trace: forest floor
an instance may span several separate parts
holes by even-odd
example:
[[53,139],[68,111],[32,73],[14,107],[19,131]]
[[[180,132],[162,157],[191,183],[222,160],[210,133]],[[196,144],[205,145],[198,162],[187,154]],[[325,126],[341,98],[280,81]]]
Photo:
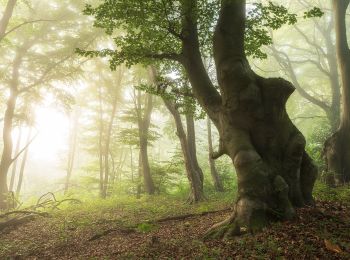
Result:
[[216,195],[208,201],[194,206],[186,205],[180,199],[159,197],[153,198],[147,197],[140,199],[109,200],[103,204],[97,201],[81,205],[72,205],[64,209],[52,211],[49,217],[39,216],[28,223],[0,232],[0,259],[350,259],[350,202],[342,203],[332,200],[318,200],[316,208],[304,208],[298,210],[298,216],[295,220],[281,223],[276,223],[256,235],[246,234],[231,240],[203,240],[203,234],[214,223],[221,221],[230,214],[228,194]]

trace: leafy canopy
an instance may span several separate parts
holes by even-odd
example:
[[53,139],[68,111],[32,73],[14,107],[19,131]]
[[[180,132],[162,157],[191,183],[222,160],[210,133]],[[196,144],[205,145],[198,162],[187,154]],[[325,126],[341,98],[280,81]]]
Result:
[[[104,29],[107,34],[113,37],[116,48],[90,51],[76,49],[79,54],[89,57],[99,56],[104,57],[109,56],[111,69],[115,69],[119,65],[123,63],[129,66],[141,63],[146,65],[154,62],[154,59],[176,60],[181,51],[182,42],[185,35],[182,26],[185,14],[183,7],[188,0],[105,0],[98,6],[87,5],[83,14],[94,16],[95,20],[94,26]],[[269,33],[269,29],[276,30],[287,24],[295,24],[298,18],[296,14],[289,12],[286,7],[270,2],[266,5],[258,3],[247,8],[246,36],[245,40],[246,54],[255,58],[264,58],[268,56],[261,50],[262,46],[271,44],[272,40]],[[220,0],[202,0],[197,2],[197,8],[194,14],[196,18],[201,51],[203,56],[207,57],[211,55],[212,45],[212,38],[216,21],[219,15],[220,5]],[[319,17],[324,13],[316,7],[304,13],[303,18]]]

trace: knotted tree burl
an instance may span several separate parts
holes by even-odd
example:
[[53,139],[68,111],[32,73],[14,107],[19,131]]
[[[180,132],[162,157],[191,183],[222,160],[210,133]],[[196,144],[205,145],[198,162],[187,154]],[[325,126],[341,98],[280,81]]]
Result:
[[[230,157],[236,170],[238,182],[238,192],[232,214],[227,220],[213,226],[208,232],[208,236],[219,237],[227,237],[241,233],[243,227],[252,232],[257,231],[266,226],[271,221],[279,219],[292,219],[295,215],[295,208],[313,204],[312,190],[318,172],[305,150],[305,139],[291,121],[285,107],[288,97],[295,91],[292,84],[280,78],[264,78],[254,73],[249,64],[246,55],[252,46],[258,48],[270,42],[268,37],[259,37],[254,41],[247,44],[247,38],[254,38],[252,34],[268,34],[262,26],[259,30],[247,30],[251,23],[246,16],[246,2],[242,0],[202,1],[191,0],[171,1],[108,1],[96,8],[87,5],[86,13],[96,17],[95,25],[104,28],[110,34],[118,28],[125,32],[114,38],[117,50],[89,51],[77,50],[84,56],[111,56],[111,68],[125,62],[129,65],[138,63],[151,64],[162,62],[163,67],[169,60],[183,65],[191,84],[194,96],[214,123],[220,133],[220,150],[212,155],[217,158],[224,154]],[[296,22],[296,18],[283,7],[270,4],[271,10],[279,15],[270,21],[273,29],[279,28],[281,24]],[[215,87],[204,66],[202,57],[210,52],[215,60],[218,88]],[[252,20],[261,22],[258,18],[264,16],[267,12],[256,12]],[[263,55],[258,49],[255,53]],[[215,21],[216,25],[210,30]],[[274,26],[275,21],[280,23]]]

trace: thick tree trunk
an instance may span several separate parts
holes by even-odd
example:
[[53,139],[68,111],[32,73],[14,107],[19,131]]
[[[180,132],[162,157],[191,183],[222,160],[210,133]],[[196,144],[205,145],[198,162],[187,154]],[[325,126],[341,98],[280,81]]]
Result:
[[145,191],[150,195],[154,194],[155,190],[150,168],[148,157],[148,137],[151,117],[153,106],[153,98],[151,94],[146,94],[146,102],[143,115],[142,117],[141,100],[141,93],[138,89],[138,105],[137,109],[138,117],[139,135],[140,157],[142,173],[144,184]]
[[[220,136],[220,148],[214,157],[226,154],[231,158],[236,170],[238,185],[238,192],[233,212],[230,218],[214,226],[209,232],[210,236],[228,237],[240,233],[242,227],[246,227],[248,231],[255,232],[268,225],[269,221],[279,219],[292,219],[295,215],[295,208],[307,204],[313,204],[312,191],[314,182],[317,174],[317,170],[305,151],[305,139],[293,124],[289,118],[285,108],[286,101],[295,89],[289,82],[279,78],[264,79],[255,74],[251,69],[245,55],[244,46],[245,24],[245,0],[226,0],[221,2],[221,11],[214,38],[214,56],[219,84],[220,94],[216,91],[205,70],[199,50],[198,32],[196,26],[195,15],[186,15],[183,22],[186,36],[183,42],[183,58],[182,62],[188,74],[195,96],[218,128]],[[185,6],[184,14],[193,14],[197,1],[189,1]]]
[[218,172],[215,165],[215,160],[214,160],[212,155],[214,154],[212,139],[212,133],[211,126],[211,122],[209,117],[207,117],[207,123],[208,141],[209,161],[210,170],[214,186],[216,191],[221,192],[225,191],[224,190],[222,182]]
[[346,25],[346,11],[349,5],[350,0],[333,0],[333,9],[335,22],[336,40],[336,45],[339,69],[342,81],[342,97],[343,103],[340,125],[337,131],[329,137],[325,143],[324,150],[324,155],[326,162],[328,172],[333,175],[335,185],[339,185],[350,182],[350,72],[350,50],[347,42]]
[[[13,162],[12,167],[11,178],[10,180],[9,191],[13,191],[15,178],[17,170],[17,168],[18,158]],[[14,157],[18,154],[20,150],[20,146],[22,138],[22,128],[23,127],[19,126],[19,135],[17,141],[16,147],[14,153]]]
[[[16,191],[16,195],[19,196],[21,191],[23,180],[24,172],[27,161],[29,150],[29,145],[24,152],[21,164],[18,181]],[[30,129],[27,136],[26,144],[30,144],[31,137],[32,133],[32,128],[30,128]]]
[[[165,98],[163,98],[164,103],[167,108],[172,115],[174,119],[176,126],[177,131],[177,135],[179,138],[182,151],[184,158],[185,166],[188,180],[189,180],[191,191],[188,200],[189,203],[195,203],[200,201],[204,198],[203,191],[203,177],[196,167],[196,165],[193,161],[193,157],[191,152],[190,144],[186,135],[182,122],[180,114],[176,108],[173,102]],[[192,148],[192,150],[196,148]]]

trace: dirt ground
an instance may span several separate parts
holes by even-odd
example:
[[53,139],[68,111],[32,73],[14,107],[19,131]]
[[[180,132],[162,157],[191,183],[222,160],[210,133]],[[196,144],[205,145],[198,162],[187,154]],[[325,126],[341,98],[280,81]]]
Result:
[[98,219],[91,223],[77,224],[71,221],[53,221],[49,218],[37,217],[34,221],[18,227],[14,230],[10,230],[0,233],[0,259],[301,259],[350,259],[350,207],[338,204],[323,202],[318,202],[318,208],[306,208],[298,210],[298,217],[295,221],[274,224],[257,235],[246,234],[231,240],[202,240],[203,234],[214,223],[221,221],[230,214],[228,210],[202,215],[189,216],[182,219],[157,222],[152,224],[145,222],[132,227],[124,227],[117,219],[110,221],[103,219]]

